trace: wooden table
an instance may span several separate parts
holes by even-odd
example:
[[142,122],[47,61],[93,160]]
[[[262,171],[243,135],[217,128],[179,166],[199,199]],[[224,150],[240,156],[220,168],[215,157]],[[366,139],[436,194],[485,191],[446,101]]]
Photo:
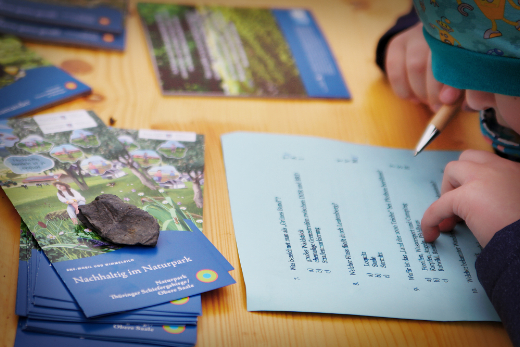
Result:
[[[220,140],[221,134],[239,130],[312,135],[357,143],[412,149],[415,145],[431,115],[428,110],[397,98],[374,63],[374,51],[379,36],[392,25],[398,15],[408,10],[409,0],[218,0],[219,4],[271,7],[302,7],[312,10],[331,47],[353,96],[351,101],[252,99],[205,97],[162,97],[157,84],[144,36],[133,1],[127,23],[127,49],[121,53],[30,43],[30,47],[55,64],[64,68],[93,88],[94,93],[90,96],[51,108],[47,112],[87,109],[94,110],[106,123],[111,118],[116,119],[116,126],[124,128],[146,128],[197,132],[206,135],[206,156],[204,232],[237,269],[231,273],[238,283],[203,295],[203,315],[199,321],[198,346],[285,346],[511,346],[506,333],[500,323],[468,322],[436,322],[403,320],[343,315],[275,312],[247,312],[245,291],[233,229]],[[19,217],[4,193],[0,190],[0,232],[2,243],[0,259],[0,341],[2,346],[13,346],[17,320],[14,311],[18,261]],[[429,148],[462,150],[468,148],[489,149],[480,134],[476,113],[461,113]],[[212,3],[203,0],[197,3]]]

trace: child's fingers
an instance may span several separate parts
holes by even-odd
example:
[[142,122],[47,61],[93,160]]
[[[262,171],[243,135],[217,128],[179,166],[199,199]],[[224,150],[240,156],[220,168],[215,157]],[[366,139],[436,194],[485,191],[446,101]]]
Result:
[[453,104],[459,100],[459,99],[465,95],[463,95],[464,91],[444,84],[439,94],[439,99],[442,104],[446,104],[449,105]]
[[442,232],[448,232],[454,229],[454,228],[458,222],[462,221],[462,219],[460,217],[456,216],[457,217],[448,218],[442,221],[439,225],[439,230]]
[[442,182],[441,187],[441,196],[446,193],[455,189],[461,186],[474,176],[475,173],[478,173],[479,169],[479,164],[469,161],[459,161],[451,161],[446,165]]
[[427,86],[428,98],[428,103],[431,110],[435,112],[439,110],[442,105],[439,99],[439,95],[442,88],[443,88],[443,84],[439,82],[434,78],[432,69],[431,64],[431,51],[429,51],[427,65],[426,82]]
[[400,35],[391,41],[387,49],[386,64],[386,68],[387,76],[393,91],[399,97],[405,99],[411,96],[411,90],[408,81],[406,66],[406,46],[404,41]]
[[[421,227],[425,242],[432,242],[436,240],[440,234],[440,230],[445,231],[451,230],[455,225],[454,221],[456,221],[458,217],[464,219],[465,216],[459,215],[461,212],[459,208],[460,204],[460,200],[464,193],[462,188],[450,191],[444,194],[427,209],[424,214],[421,223]],[[450,225],[451,229],[447,229]]]
[[[434,242],[440,235],[440,229],[439,229],[438,225],[434,225],[430,226],[423,225],[425,221],[421,221],[421,227],[423,235],[424,241],[427,242]],[[423,218],[424,220],[424,215]]]
[[408,81],[413,94],[417,98],[425,104],[428,100],[427,80],[428,68],[428,61],[430,53],[429,47],[421,33],[419,37],[412,35],[410,41],[406,47],[406,65]]

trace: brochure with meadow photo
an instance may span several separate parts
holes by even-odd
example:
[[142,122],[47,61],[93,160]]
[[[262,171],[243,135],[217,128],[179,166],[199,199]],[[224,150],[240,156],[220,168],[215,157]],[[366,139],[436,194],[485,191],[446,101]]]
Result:
[[31,50],[27,49],[17,37],[0,33],[0,120],[36,111],[80,96],[87,95],[92,89],[62,70],[54,66]]
[[[0,154],[2,161],[0,172],[1,185],[26,224],[87,317],[151,306],[214,289],[234,282],[227,272],[228,263],[220,262],[193,231],[202,224],[202,208],[192,213],[189,199],[194,197],[193,189],[178,189],[171,185],[159,186],[163,181],[153,180],[159,170],[165,175],[164,183],[180,178],[182,174],[171,165],[164,165],[160,155],[156,156],[150,151],[140,152],[128,151],[125,147],[93,112],[78,110],[3,121],[0,133]],[[116,195],[126,202],[141,208],[156,217],[163,231],[155,248],[118,247],[105,241],[79,223],[77,216],[79,206],[91,202],[96,196],[107,193]],[[105,296],[100,296],[101,288],[110,289]],[[179,159],[192,153],[188,148],[183,155],[178,154]],[[110,287],[104,284],[104,280],[110,280]]]
[[[182,132],[142,129],[138,130],[114,128],[109,128],[111,132],[124,147],[132,161],[145,169],[148,175],[148,180],[145,184],[152,187],[159,186],[159,192],[170,192],[169,196],[177,202],[162,204],[165,200],[161,195],[142,197],[141,201],[149,203],[144,209],[158,219],[163,230],[173,229],[178,230],[190,230],[183,220],[188,217],[202,230],[203,210],[204,162],[204,136],[191,132]],[[176,205],[184,213],[180,214],[176,213],[176,209],[171,209],[172,205]]]
[[45,23],[67,27],[79,28],[119,34],[123,32],[124,28],[124,21],[128,4],[127,0],[76,0],[72,1],[66,0],[0,0],[0,15],[13,18],[17,18],[29,22],[36,22]]
[[327,43],[310,12],[303,9],[266,9],[200,5],[196,6],[152,3],[138,3],[137,7],[145,30],[151,56],[162,92],[166,95],[187,95],[308,98],[327,98],[350,99],[350,94]]

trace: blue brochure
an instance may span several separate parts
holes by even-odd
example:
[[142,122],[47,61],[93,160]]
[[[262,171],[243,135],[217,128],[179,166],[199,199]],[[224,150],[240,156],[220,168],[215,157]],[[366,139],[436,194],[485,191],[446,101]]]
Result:
[[[9,35],[0,34],[0,120],[32,112],[90,93],[92,89],[62,70],[52,65],[43,59],[34,52],[27,49],[18,38]],[[0,146],[4,142],[0,140]]]
[[[247,306],[249,311],[294,311],[365,315],[409,319],[448,321],[499,321],[498,316],[478,280],[474,264],[481,249],[471,231],[459,224],[453,233],[444,233],[433,243],[426,243],[423,238],[420,222],[424,212],[439,195],[445,165],[459,156],[459,151],[428,151],[415,158],[411,150],[367,146],[311,137],[239,132],[223,135],[222,142],[234,227],[247,293]],[[274,178],[265,184],[265,173]]]
[[156,247],[127,247],[93,257],[59,262],[53,264],[86,316],[90,317],[151,306],[212,290],[235,283],[233,279],[205,248],[201,248],[197,239],[190,231],[162,231]]
[[27,21],[46,23],[56,25],[115,33],[121,33],[124,28],[124,19],[127,8],[127,0],[86,2],[58,0],[51,1],[41,0],[0,0],[0,15],[21,19]]
[[343,79],[333,56],[324,37],[311,13],[308,10],[296,9],[289,10],[285,9],[273,9],[272,13],[275,17],[279,26],[283,33],[286,39],[299,70],[302,81],[309,97],[320,98],[350,98],[350,94]]
[[[74,310],[78,309],[77,303],[57,274],[54,267],[49,266],[49,261],[40,251],[36,256],[41,258],[44,265],[38,268],[38,276],[36,279],[34,291],[34,304],[38,306]],[[144,314],[148,313],[156,315],[160,312],[182,314],[201,315],[201,303],[200,296],[196,295],[169,302],[165,304],[132,311],[133,314]],[[192,229],[193,233],[192,237],[198,239],[201,248],[205,248],[226,271],[230,271],[234,269],[213,245],[191,221],[187,220],[185,221]]]
[[28,22],[14,18],[4,17],[0,17],[0,32],[17,36],[24,39],[77,46],[83,46],[87,47],[123,51],[125,46],[125,31],[116,34],[112,33],[101,32],[75,28],[56,26],[58,25]]
[[[137,341],[129,342],[95,340],[77,337],[53,335],[45,333],[41,333],[26,331],[22,329],[26,324],[26,318],[20,318],[17,329],[14,347],[25,347],[29,346],[48,347],[64,346],[87,347],[129,347],[133,346],[140,347],[157,347],[157,344],[148,344]],[[188,346],[185,344],[179,344],[179,346]]]
[[84,324],[61,322],[43,321],[27,319],[24,329],[31,331],[52,333],[57,335],[72,336],[113,341],[130,342],[140,342],[156,344],[167,346],[187,345],[188,346],[195,345],[196,341],[197,327],[192,325],[187,326],[177,325],[166,326],[150,325],[96,324]]
[[[54,269],[50,264],[47,258],[42,253],[38,253],[37,257],[41,257],[41,261],[44,266],[39,267],[34,290],[34,305],[39,306],[76,311],[80,309],[73,297]],[[189,314],[194,316],[201,315],[201,304],[200,295],[184,298],[180,300],[168,302],[164,304],[127,312],[129,314],[143,314],[158,315],[163,312],[169,315],[176,314]]]
[[291,98],[317,98],[350,99],[350,94],[331,51],[312,14],[304,9],[239,8],[223,6],[201,5],[196,6],[160,3],[138,3],[138,9],[147,37],[151,56],[156,69],[160,87],[164,95],[204,95]]

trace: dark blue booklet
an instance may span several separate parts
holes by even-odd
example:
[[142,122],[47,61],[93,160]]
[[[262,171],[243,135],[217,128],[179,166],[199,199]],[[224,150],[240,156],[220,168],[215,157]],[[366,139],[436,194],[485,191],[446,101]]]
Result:
[[[19,319],[14,347],[25,347],[29,346],[48,347],[64,346],[85,347],[154,347],[158,347],[157,343],[150,344],[137,341],[116,341],[96,340],[75,336],[63,336],[51,334],[28,331],[23,329],[26,325],[26,319],[22,317]],[[183,343],[178,345],[184,347],[189,345]],[[176,331],[171,327],[166,327],[169,329]]]
[[162,231],[156,247],[127,247],[91,257],[52,263],[84,312],[85,316],[90,317],[151,306],[212,290],[235,283],[233,279],[223,267],[215,261],[214,257],[204,249],[190,231]]
[[[35,249],[29,249],[32,253],[30,260],[32,265],[29,270],[25,260],[20,260],[18,292],[17,314],[34,318],[48,320],[63,320],[81,323],[130,323],[137,324],[141,323],[152,324],[195,324],[197,315],[201,315],[200,296],[183,297],[176,300],[172,300],[160,305],[118,314],[99,317],[95,319],[87,319],[76,304],[69,301],[73,299],[63,283],[59,278],[54,269],[42,252]],[[212,268],[216,268],[223,257],[217,257],[216,252],[199,240],[206,238],[199,230],[195,232],[183,231],[162,231],[170,234],[183,233],[193,240],[200,252],[210,256]],[[52,306],[38,305],[35,295],[36,292],[43,298],[50,298],[47,302],[52,301]],[[21,241],[21,250],[26,249],[25,244],[29,241]],[[190,247],[190,243],[184,243],[186,247]],[[27,299],[24,303],[24,294]],[[227,266],[225,261],[223,266]],[[31,280],[26,279],[31,276]],[[27,235],[23,232],[22,236]],[[223,272],[229,269],[225,268]],[[195,230],[195,226],[191,225]]]
[[27,40],[38,41],[84,47],[123,51],[125,47],[125,31],[116,34],[114,33],[101,32],[78,28],[64,27],[53,24],[46,24],[35,22],[29,22],[15,18],[0,16],[0,32],[7,34],[11,34]]
[[[34,274],[34,288],[32,293],[34,306],[38,306],[44,310],[49,309],[62,309],[75,311],[79,310],[79,307],[67,288],[61,280],[55,270],[50,264],[47,258],[41,252],[37,252],[35,257],[40,259],[41,265]],[[162,314],[167,316],[171,319],[172,315],[183,315],[200,316],[202,313],[200,296],[196,295],[170,301],[164,304],[131,311],[127,312],[125,316],[113,317],[108,316],[98,318],[98,321],[106,321],[109,319],[123,319],[128,320],[136,315],[141,315],[141,320],[146,315],[158,316]],[[200,249],[205,248],[205,251],[212,255],[217,263],[221,264],[227,272],[233,269],[227,261],[194,224],[190,221],[184,221],[193,229],[191,237],[197,239]],[[31,306],[30,311],[34,314],[42,314],[42,312],[49,312]],[[81,314],[69,313],[76,319],[81,318]]]
[[[43,265],[38,268],[35,280],[34,290],[31,294],[33,297],[33,302],[35,306],[46,308],[63,309],[67,310],[78,311],[79,307],[73,297],[52,266],[49,266],[49,260],[39,251],[35,256],[40,258]],[[201,301],[200,294],[171,301],[160,305],[134,310],[128,313],[135,314],[157,316],[163,314],[169,316],[173,314],[178,315],[183,315],[200,316],[202,313]],[[217,262],[224,264],[224,268],[229,271],[230,269],[226,260],[195,226],[192,225],[194,236],[200,239],[201,247],[205,247],[208,252],[213,254]],[[27,268],[22,266],[20,272],[24,269],[27,273]],[[23,285],[19,281],[19,286]],[[27,288],[27,283],[23,286]],[[105,319],[100,316],[100,320]]]
[[33,301],[29,305],[27,317],[51,320],[59,318],[77,322],[102,323],[112,322],[115,323],[122,323],[175,324],[194,324],[198,321],[196,317],[202,315],[200,295],[193,296],[167,302],[163,304],[142,309],[135,310],[113,315],[104,316],[93,319],[88,319],[82,314],[81,310],[43,253],[39,252],[35,256],[40,258],[40,265],[34,275],[36,277],[35,281],[34,292],[29,293],[32,297]]
[[190,346],[195,345],[197,334],[197,326],[193,325],[175,325],[121,324],[82,324],[66,322],[61,322],[45,321],[28,319],[25,322],[24,330],[39,332],[51,333],[57,335],[70,336],[111,341],[128,342],[135,342],[155,344],[166,346],[177,346],[181,345]]
[[54,25],[115,33],[122,33],[124,29],[124,21],[128,5],[126,0],[83,0],[79,1],[57,0],[0,0],[0,15],[21,19],[27,21],[46,23]]
[[32,112],[91,93],[91,88],[64,71],[56,67],[32,51],[26,48],[19,39],[11,35],[0,34],[0,120]]

